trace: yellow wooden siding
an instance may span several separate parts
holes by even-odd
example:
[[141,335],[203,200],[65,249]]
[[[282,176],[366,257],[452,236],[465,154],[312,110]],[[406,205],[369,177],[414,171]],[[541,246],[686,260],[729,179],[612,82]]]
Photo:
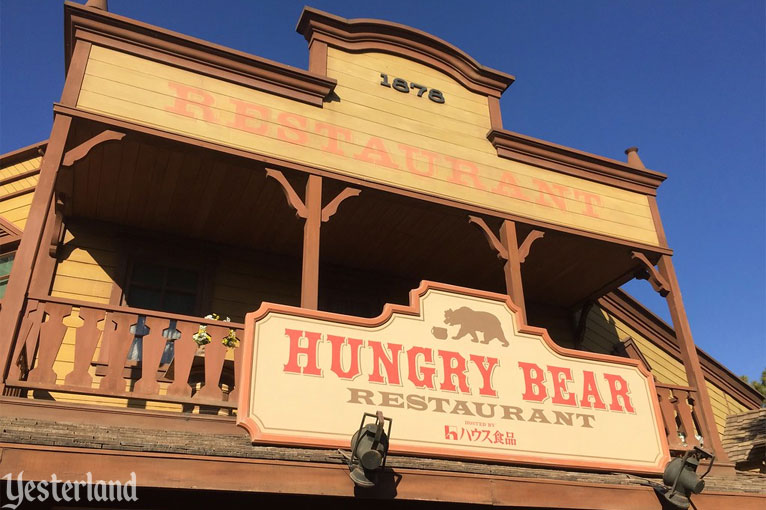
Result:
[[[31,204],[34,189],[39,179],[39,175],[32,175],[0,186],[0,215],[22,230],[25,226]],[[0,181],[20,174],[39,169],[42,157],[37,156],[0,168]],[[7,195],[26,190],[28,192],[6,200]]]
[[4,199],[0,198],[0,215],[23,231],[28,217],[34,193],[32,189],[30,192],[8,199]]
[[[658,241],[646,196],[498,157],[486,135],[490,127],[487,98],[467,90],[451,78],[428,67],[390,55],[378,53],[351,54],[330,48],[327,74],[339,81],[335,91],[339,98],[318,108],[249,88],[96,46],[92,49],[77,107],[213,142],[453,200],[570,227],[655,245]],[[447,103],[437,104],[413,92],[405,94],[380,85],[380,72],[388,72],[390,81],[399,76],[444,91]],[[183,105],[184,115],[174,112],[178,87],[190,87],[203,93],[208,106]],[[236,101],[243,101],[266,112],[264,119],[252,112],[236,116]],[[349,132],[334,141],[320,123]],[[589,206],[587,196],[595,196],[600,203]],[[515,186],[501,186],[513,179]]]
[[[658,382],[683,386],[688,386],[688,382],[683,364],[676,358],[649,340],[609,313],[597,307],[593,307],[588,318],[586,333],[583,342],[583,348],[594,352],[611,353],[615,342],[631,337],[651,367],[653,375]],[[739,413],[749,409],[732,395],[728,394],[719,387],[708,380],[707,385],[715,420],[720,434],[724,432],[726,416]]]
[[68,297],[98,303],[109,303],[111,293],[114,281],[112,275],[116,274],[119,255],[118,246],[108,237],[94,234],[78,232],[76,236],[67,229],[64,240],[64,244],[59,251],[64,255],[59,259],[55,273],[52,291],[52,295],[58,297]]
[[39,169],[42,160],[42,156],[36,156],[13,164],[0,167],[0,181],[16,175],[34,170]]

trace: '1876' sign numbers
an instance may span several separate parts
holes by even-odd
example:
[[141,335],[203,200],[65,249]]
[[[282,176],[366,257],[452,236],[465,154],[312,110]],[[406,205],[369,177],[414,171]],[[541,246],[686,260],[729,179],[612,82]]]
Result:
[[421,97],[428,91],[428,98],[433,102],[441,104],[445,103],[445,99],[442,92],[436,89],[428,89],[428,87],[400,78],[394,78],[390,84],[389,81],[388,74],[382,73],[380,75],[382,79],[380,84],[383,86],[392,88],[402,93],[409,93],[411,89],[418,89],[417,97]]

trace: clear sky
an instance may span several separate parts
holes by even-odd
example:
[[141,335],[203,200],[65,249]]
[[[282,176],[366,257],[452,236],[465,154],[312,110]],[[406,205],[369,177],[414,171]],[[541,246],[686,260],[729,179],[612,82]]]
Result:
[[[513,74],[517,79],[501,100],[504,128],[611,158],[624,159],[623,149],[636,144],[647,167],[670,176],[659,190],[658,201],[696,343],[737,374],[757,378],[766,364],[766,204],[765,4],[762,0],[643,2],[605,1],[494,1],[423,0],[400,2],[378,2],[315,0],[309,5],[347,18],[368,17],[398,22],[429,32],[461,48],[484,65]],[[58,100],[63,84],[63,3],[58,0],[0,0],[0,153],[48,138],[54,102]],[[290,0],[108,0],[112,12],[305,69],[308,55],[306,41],[294,29],[304,3]],[[669,321],[665,302],[654,296],[647,282],[634,282],[627,289]]]

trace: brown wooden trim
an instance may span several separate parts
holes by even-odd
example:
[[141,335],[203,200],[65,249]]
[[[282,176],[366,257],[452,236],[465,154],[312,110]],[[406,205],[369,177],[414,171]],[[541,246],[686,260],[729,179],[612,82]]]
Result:
[[121,407],[98,406],[85,404],[60,402],[49,400],[24,399],[0,397],[0,404],[3,416],[37,419],[44,418],[50,420],[70,423],[97,424],[103,426],[123,426],[128,425],[139,428],[195,432],[202,430],[212,434],[239,435],[243,432],[236,426],[234,418],[229,416],[182,413]]
[[0,197],[0,202],[3,201],[18,197],[19,196],[33,192],[34,192],[37,186],[32,186],[27,188],[21,189]]
[[225,401],[220,399],[199,397],[196,395],[192,397],[186,397],[178,395],[169,396],[153,394],[127,394],[123,391],[113,391],[108,389],[94,388],[93,389],[80,386],[63,384],[20,381],[14,381],[9,378],[6,382],[7,387],[14,387],[25,388],[29,390],[39,390],[43,391],[95,396],[101,396],[109,398],[131,399],[140,398],[141,400],[179,404],[197,405],[215,407],[225,409],[237,409],[237,403],[233,401]]
[[[625,323],[631,328],[675,358],[681,361],[680,350],[675,333],[671,327],[658,317],[623,291],[618,289],[602,297],[598,301],[599,306]],[[735,375],[698,347],[697,350],[706,379],[720,388],[743,404],[751,409],[759,409],[763,399],[758,392]]]
[[328,48],[327,43],[320,41],[314,41],[309,46],[309,71],[323,76],[327,76],[327,58]]
[[[83,479],[86,472],[92,472],[94,479],[121,480],[135,472],[139,487],[150,486],[174,489],[221,490],[345,497],[354,498],[357,491],[348,476],[348,467],[339,461],[335,464],[278,460],[234,458],[147,452],[131,452],[82,448],[40,446],[0,443],[4,453],[0,465],[5,472],[17,473],[23,470],[25,480],[50,480],[52,466],[62,466],[57,473],[58,479]],[[395,493],[396,500],[437,501],[476,504],[546,508],[635,509],[661,509],[659,501],[651,487],[613,485],[542,479],[529,479],[491,475],[397,468],[390,479],[390,487],[380,487],[367,492],[366,497],[392,498]],[[577,507],[572,507],[574,491],[577,495]]]
[[656,232],[661,246],[668,247],[668,243],[664,229],[661,219],[657,201],[655,196],[648,196],[649,204]]
[[111,141],[118,141],[124,138],[125,134],[111,130],[105,130],[100,133],[92,137],[66,152],[62,161],[62,167],[70,167],[83,158],[97,145]]
[[486,99],[488,99],[488,104],[490,121],[490,125],[493,130],[503,130],[502,115],[501,111],[499,98],[490,96]]
[[353,52],[364,51],[382,51],[414,60],[434,68],[450,76],[471,91],[489,96],[499,97],[515,80],[513,76],[481,65],[467,54],[454,46],[434,36],[419,30],[391,22],[369,19],[356,19],[350,20],[305,6],[296,28],[312,45],[315,41],[323,41],[329,45]]
[[54,191],[55,183],[71,124],[71,117],[55,114],[49,145],[41,165],[40,177],[30,209],[25,229],[14,264],[0,313],[0,387],[4,383],[10,363],[10,358],[26,295],[31,280],[34,263],[43,238],[43,232]]
[[647,371],[651,372],[652,369],[650,364],[638,347],[638,346],[632,337],[628,337],[624,340],[622,340],[615,347],[623,350],[626,355],[632,359],[635,359],[639,361],[646,367]]
[[0,246],[4,246],[11,243],[20,241],[23,232],[17,227],[12,223],[5,218],[0,215],[0,228],[6,232],[6,235],[0,243]]
[[671,258],[663,255],[658,262],[658,269],[670,286],[670,291],[666,298],[672,319],[688,381],[690,387],[696,390],[699,396],[696,407],[697,415],[702,422],[701,426],[704,431],[705,446],[714,452],[718,461],[725,463],[729,462],[728,456],[721,443],[721,438],[716,425],[708,390],[699,360],[683,302],[677,278]]
[[0,166],[5,167],[16,163],[16,162],[28,160],[42,155],[48,143],[48,139],[43,141],[23,147],[7,153],[0,155]]
[[65,54],[69,68],[72,46],[77,39],[133,53],[141,56],[255,88],[318,106],[322,106],[322,101],[335,87],[336,81],[323,76],[190,37],[110,13],[86,8],[78,4],[65,2]]
[[273,157],[222,145],[159,129],[149,127],[61,105],[54,105],[54,112],[63,113],[70,116],[90,120],[108,126],[112,126],[133,132],[206,149],[261,162],[270,166],[323,176],[355,185],[397,194],[462,210],[510,220],[544,229],[563,232],[629,247],[656,254],[673,254],[670,249],[612,237],[605,235],[537,220],[489,209],[393,186],[373,182]]
[[600,183],[652,196],[667,176],[661,173],[645,169],[638,169],[623,162],[599,156],[506,130],[493,129],[488,132],[487,137],[496,149],[498,156]]
[[320,236],[322,209],[322,177],[309,174],[304,201],[307,215],[305,221],[304,227],[302,273],[301,290],[301,306],[310,309],[318,309],[319,269]]
[[[623,484],[617,484],[467,473],[407,468],[388,469],[389,476],[375,489],[359,494],[348,476],[348,468],[339,459],[337,463],[268,459],[217,457],[134,451],[122,451],[85,448],[26,445],[6,442],[0,444],[3,454],[0,463],[3,472],[18,473],[24,471],[23,480],[50,480],[52,466],[56,466],[57,478],[67,480],[82,480],[89,471],[94,479],[123,480],[135,471],[140,496],[142,487],[225,491],[330,496],[359,499],[366,498],[445,502],[526,508],[590,509],[595,510],[661,510],[663,506],[652,488],[629,479]],[[760,509],[766,497],[758,493],[706,491],[691,498],[699,510],[727,508],[746,510]]]
[[96,303],[88,301],[50,296],[30,296],[30,299],[48,303],[56,303],[75,306],[79,307],[94,308],[111,312],[118,312],[126,314],[147,315],[154,317],[173,320],[196,323],[214,326],[220,326],[224,325],[234,329],[244,329],[244,323],[228,322],[223,322],[212,319],[206,319],[201,317],[176,314],[159,311],[143,309],[125,306],[117,306],[109,304]]
[[85,75],[85,71],[91,48],[91,43],[84,41],[77,41],[69,64],[67,68],[67,78],[62,93],[60,104],[71,106],[76,106],[77,102]]
[[0,181],[0,186],[2,186],[39,174],[40,170],[39,168],[13,175],[1,180]]
[[61,210],[57,211],[54,203],[56,199],[52,197],[51,202],[46,220],[41,243],[41,247],[38,251],[36,261],[33,268],[30,285],[29,292],[36,294],[48,294],[53,284],[54,273],[57,261],[55,254],[51,255],[51,250],[45,248],[45,241],[58,236],[58,232],[56,232],[57,221],[61,214]]
[[513,301],[520,309],[520,317],[524,324],[527,324],[526,310],[521,273],[521,263],[518,245],[516,226],[515,222],[509,220],[505,220],[500,229],[500,240],[507,252],[508,256],[504,269],[507,290]]

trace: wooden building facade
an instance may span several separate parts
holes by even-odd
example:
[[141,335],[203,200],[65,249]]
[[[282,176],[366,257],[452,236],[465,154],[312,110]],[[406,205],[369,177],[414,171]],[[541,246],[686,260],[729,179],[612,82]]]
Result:
[[[154,27],[90,6],[65,3],[66,80],[48,141],[2,156],[0,172],[0,423],[0,474],[24,472],[30,480],[48,480],[51,472],[81,480],[88,470],[100,479],[120,479],[135,471],[143,507],[161,507],[176,501],[350,505],[362,497],[371,505],[477,504],[527,508],[663,508],[649,482],[660,483],[658,473],[629,474],[520,462],[488,462],[444,456],[389,455],[386,479],[367,492],[355,488],[336,449],[252,443],[236,422],[243,362],[246,316],[266,302],[359,317],[376,318],[387,304],[408,305],[410,292],[426,280],[510,297],[521,324],[545,329],[560,349],[626,360],[652,376],[663,440],[674,457],[700,445],[717,456],[704,493],[692,497],[698,508],[760,508],[766,499],[766,477],[736,470],[721,442],[727,417],[759,408],[763,397],[695,346],[655,198],[665,175],[645,168],[634,149],[626,150],[627,162],[612,160],[504,130],[498,101],[514,77],[485,67],[446,42],[412,28],[376,20],[347,20],[306,7],[296,27],[309,43],[309,69],[305,71]],[[634,278],[642,278],[667,300],[674,324],[669,326],[618,288]],[[203,347],[194,339],[204,325],[212,340]],[[220,340],[233,333],[239,340],[227,345]],[[214,312],[229,322],[204,317]]]

